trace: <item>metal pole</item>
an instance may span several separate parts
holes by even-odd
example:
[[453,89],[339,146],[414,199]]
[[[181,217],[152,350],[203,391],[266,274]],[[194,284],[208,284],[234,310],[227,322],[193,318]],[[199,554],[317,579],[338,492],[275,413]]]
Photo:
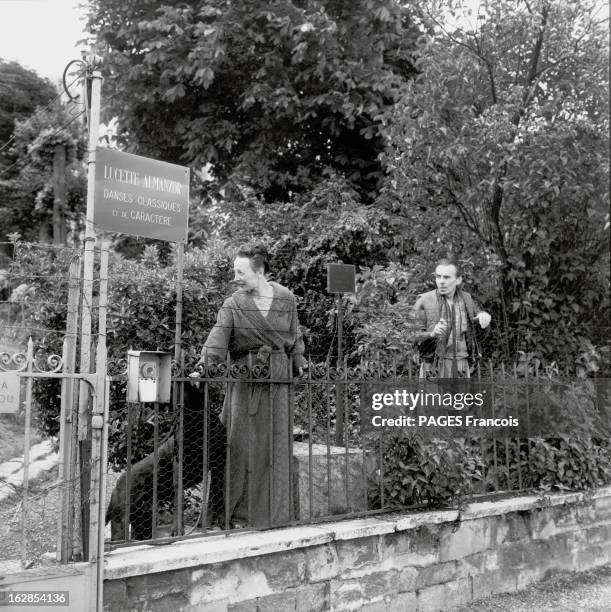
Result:
[[[340,382],[336,386],[336,428],[335,443],[339,446],[343,445],[344,435],[344,399],[343,395],[344,387]],[[338,341],[338,350],[337,369],[342,368],[343,362],[343,323],[342,296],[339,292],[337,295],[337,319],[338,331],[337,335]]]
[[108,270],[109,248],[108,242],[103,242],[101,246],[100,267],[99,302],[98,335],[96,351],[95,399],[91,419],[91,430],[89,504],[89,522],[82,531],[89,529],[87,554],[89,562],[97,566],[91,577],[89,602],[95,602],[95,612],[103,612],[100,606],[103,575],[101,568],[103,564],[103,541],[104,521],[106,454],[105,454],[107,427],[105,423],[108,413],[106,392],[108,388],[106,372],[107,351],[106,340],[106,324],[108,297]]
[[[73,413],[71,403],[74,398],[74,380],[66,378],[62,382],[60,420],[59,451],[61,510],[58,516],[57,560],[64,563],[68,562],[72,554],[72,501],[73,447],[72,441],[73,435]],[[69,287],[66,338],[64,342],[63,359],[63,372],[70,374],[75,372],[76,349],[77,345],[79,284],[80,262],[80,257],[71,262],[69,273]]]
[[[95,231],[93,220],[96,150],[99,129],[101,88],[101,73],[88,66],[86,82],[91,81],[91,92],[89,122],[88,173],[87,202],[85,232],[83,280],[83,300],[81,338],[80,373],[91,373],[91,332]],[[89,513],[88,500],[91,468],[90,463],[91,448],[90,441],[90,397],[86,383],[80,384],[78,434],[80,455],[82,516],[81,529],[83,544],[83,558],[88,559]]]
[[[87,81],[91,80],[91,93],[89,123],[88,172],[87,198],[84,253],[83,286],[83,301],[80,369],[80,373],[91,373],[91,332],[94,256],[95,229],[93,219],[95,184],[95,173],[96,151],[98,140],[100,113],[101,83],[101,75],[98,70],[88,70]],[[79,440],[87,439],[88,393],[82,393],[80,398],[79,411]],[[81,385],[81,391],[86,391],[86,382]]]
[[[103,588],[104,566],[104,525],[105,511],[106,489],[106,468],[101,471],[100,492],[100,496],[103,501],[99,506],[99,520],[100,528],[98,531],[98,538],[97,583],[97,612],[103,612]],[[105,467],[108,461],[108,432],[109,410],[110,384],[110,378],[106,376],[104,398],[105,396],[102,437],[102,444],[101,465]]]
[[108,297],[108,242],[103,242],[101,250],[98,337],[96,355],[96,394],[92,417],[91,469],[90,502],[91,513],[89,528],[89,560],[94,562],[97,558],[98,528],[103,529],[103,525],[98,525],[99,514],[98,505],[105,503],[100,490],[101,474],[107,467],[101,463],[102,454],[105,405],[106,371],[106,359],[107,355],[106,340],[106,321]]
[[[184,427],[183,410],[184,412],[182,385],[185,383],[179,383],[175,381],[173,387],[173,406],[175,414],[178,413],[179,417],[176,422],[178,423],[178,430],[175,439],[175,457],[177,461],[177,465],[173,473],[176,479],[174,483],[175,491],[175,514],[173,522],[176,534],[184,534],[183,519],[183,507],[184,503],[183,494]],[[182,325],[183,279],[184,255],[184,247],[183,243],[177,243],[177,250],[176,309],[174,356],[175,363],[180,377],[184,377],[184,362],[181,345]],[[189,435],[195,435],[191,431]]]
[[341,367],[343,362],[343,311],[342,294],[338,293],[338,337],[338,362],[337,360],[338,367]]

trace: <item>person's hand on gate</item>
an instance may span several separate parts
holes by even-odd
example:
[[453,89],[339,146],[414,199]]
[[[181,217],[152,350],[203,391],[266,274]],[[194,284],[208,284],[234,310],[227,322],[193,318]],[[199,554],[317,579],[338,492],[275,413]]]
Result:
[[[201,375],[199,371],[195,371],[188,375],[191,385],[196,386],[194,387],[199,388],[200,383],[198,379],[199,379]],[[198,364],[199,366],[199,361],[197,365],[196,363],[196,368]]]

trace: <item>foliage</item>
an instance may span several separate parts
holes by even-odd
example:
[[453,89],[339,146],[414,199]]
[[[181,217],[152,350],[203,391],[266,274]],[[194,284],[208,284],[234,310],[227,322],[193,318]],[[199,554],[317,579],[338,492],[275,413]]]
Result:
[[417,294],[414,293],[414,276],[418,273],[413,269],[392,263],[387,266],[377,265],[370,268],[362,267],[358,275],[357,291],[347,302],[347,319],[353,328],[356,336],[355,343],[356,347],[355,356],[374,358],[379,354],[383,355],[391,353],[397,355],[399,365],[406,365],[413,352],[411,337],[415,328],[411,313]]
[[379,474],[371,480],[369,492],[370,503],[375,507],[396,508],[413,505],[424,504],[432,506],[443,506],[459,502],[473,491],[473,481],[475,476],[481,474],[481,464],[469,444],[464,440],[457,439],[451,440],[424,440],[417,436],[409,437],[385,436],[382,442],[382,484],[384,499],[383,504],[378,480]]
[[[582,490],[611,484],[611,453],[609,447],[609,424],[605,414],[597,406],[597,390],[588,379],[567,383],[552,375],[548,381],[539,379],[528,384],[524,375],[514,375],[496,379],[495,388],[509,408],[508,413],[520,417],[522,435],[528,435],[529,430],[524,428],[524,423],[535,423],[545,407],[548,415],[541,430],[521,438],[491,436],[467,438],[431,439],[417,432],[409,436],[382,436],[372,444],[381,448],[384,498],[384,507],[397,507],[422,503],[433,505],[459,504],[466,494],[502,491],[535,490],[541,491]],[[369,492],[371,503],[381,504],[379,472],[370,479]],[[524,395],[530,396],[529,412],[523,409]]]
[[[86,173],[83,161],[85,149],[85,140],[83,131],[66,108],[57,103],[38,111],[30,117],[16,123],[9,153],[15,161],[9,174],[0,181],[0,207],[5,219],[2,229],[5,234],[18,232],[23,239],[65,244],[71,232],[71,242],[75,243],[82,229],[86,195]],[[62,149],[65,170],[63,174],[55,175],[53,168],[58,148]]]
[[[527,440],[511,441],[508,446],[499,441],[493,450],[491,443],[487,446],[488,468],[486,476],[490,485],[496,481],[504,488],[513,489],[534,489],[542,491],[565,490],[582,490],[606,485],[611,482],[611,457],[608,446],[597,438],[570,436],[562,434],[555,438],[536,438]],[[496,468],[492,465],[496,453]]]
[[[334,174],[307,193],[295,197],[294,201],[268,206],[250,190],[243,190],[239,197],[217,203],[207,211],[207,224],[211,236],[222,236],[229,245],[235,246],[252,240],[254,235],[269,248],[273,278],[293,291],[299,300],[299,317],[306,340],[306,347],[314,360],[325,360],[333,354],[335,343],[334,333],[336,309],[336,300],[326,289],[326,267],[328,263],[342,262],[360,267],[368,263],[379,264],[387,261],[395,243],[391,216],[373,206],[363,204],[359,195],[346,180]],[[346,353],[353,351],[352,320],[346,320],[345,325]],[[283,226],[278,228],[278,218],[282,218]]]
[[[8,152],[4,147],[11,137],[15,126],[15,121],[25,119],[32,114],[37,107],[47,104],[57,93],[49,80],[38,76],[35,72],[25,68],[16,62],[7,62],[0,58],[0,149],[0,172],[3,165],[7,165],[13,161]],[[6,177],[0,175],[1,179]]]
[[[161,350],[173,353],[176,315],[176,261],[163,265],[155,246],[148,246],[139,262],[118,256],[112,259],[109,288],[109,306],[107,336],[109,357],[111,361],[124,359],[128,349],[143,350]],[[182,339],[187,370],[195,364],[202,344],[216,319],[216,314],[226,295],[226,281],[228,277],[229,261],[222,243],[212,243],[206,250],[192,249],[185,255],[184,262]],[[126,459],[126,432],[128,417],[128,407],[125,401],[125,385],[113,385],[111,401],[111,414],[109,426],[109,460],[117,467],[123,467]],[[134,462],[152,451],[152,426],[149,421],[151,414],[138,410],[132,422],[134,426],[133,440]],[[173,422],[170,407],[161,413],[160,437],[169,432]],[[219,402],[219,394],[217,389],[210,394],[213,401]]]
[[598,323],[608,312],[608,65],[608,31],[595,12],[600,3],[538,0],[530,3],[500,2],[480,3],[473,26],[461,11],[461,3],[442,1],[443,11],[428,13],[433,31],[417,65],[422,73],[409,87],[388,124],[391,143],[386,166],[392,169],[388,199],[405,219],[405,242],[418,262],[443,248],[473,259],[479,279],[497,279],[491,302],[499,338],[495,354],[512,356],[519,349],[569,362],[578,350],[580,336],[599,344],[602,330]]
[[[3,332],[11,337],[13,343],[25,346],[28,336],[32,338],[35,349],[37,362],[43,371],[49,369],[45,361],[51,355],[61,355],[67,315],[68,273],[71,262],[79,254],[72,249],[65,248],[57,249],[47,246],[16,242],[12,245],[15,252],[7,272],[14,290],[9,295],[6,314],[6,326]],[[49,437],[59,433],[60,383],[56,380],[35,380],[33,387],[33,395],[38,405],[38,410],[34,412],[38,429]]]
[[90,3],[89,27],[103,61],[107,114],[119,116],[119,140],[132,151],[201,168],[211,163],[211,171],[220,184],[252,187],[266,202],[283,201],[314,186],[331,169],[345,177],[364,195],[375,191],[383,170],[377,157],[384,147],[380,118],[396,102],[408,79],[414,74],[413,57],[419,33],[409,10],[396,0],[343,2],[335,0],[277,1],[260,2],[213,0],[199,0],[179,5],[164,2],[126,3],[115,0],[96,0]]

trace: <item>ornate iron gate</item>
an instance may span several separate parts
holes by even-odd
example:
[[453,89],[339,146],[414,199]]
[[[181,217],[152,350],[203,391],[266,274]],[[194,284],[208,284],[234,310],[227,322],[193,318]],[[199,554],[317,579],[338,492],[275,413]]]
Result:
[[[7,557],[0,561],[0,588],[11,591],[32,589],[33,571],[38,578],[37,588],[74,593],[69,610],[96,609],[101,605],[105,474],[108,403],[108,386],[106,374],[106,317],[108,270],[108,248],[104,244],[100,251],[95,368],[83,367],[77,358],[78,350],[84,347],[81,319],[83,309],[93,311],[93,304],[82,299],[82,275],[81,256],[73,257],[69,270],[66,309],[66,327],[60,355],[28,338],[26,351],[0,352],[0,370],[4,380],[17,389],[17,409],[23,412],[24,441],[21,465],[15,460],[16,470],[8,476],[0,489],[0,513],[12,516],[12,522],[4,521],[7,541],[13,538],[20,559]],[[31,448],[32,421],[39,417],[34,409],[42,400],[35,393],[47,385],[51,390],[54,383],[59,385],[59,427],[56,458],[50,451],[41,461],[39,444]],[[9,491],[3,500],[2,489]]]

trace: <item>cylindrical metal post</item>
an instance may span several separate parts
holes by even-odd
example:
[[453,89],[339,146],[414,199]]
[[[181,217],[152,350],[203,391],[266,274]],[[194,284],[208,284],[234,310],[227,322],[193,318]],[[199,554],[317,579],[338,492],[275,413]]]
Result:
[[[336,386],[336,426],[335,445],[342,446],[344,439],[344,386],[339,382]],[[337,322],[338,328],[337,332],[338,344],[338,355],[337,366],[338,370],[342,368],[343,364],[343,323],[342,296],[339,292],[337,295]]]
[[[87,68],[87,81],[91,81],[91,92],[89,122],[88,168],[87,207],[86,212],[83,279],[83,298],[81,332],[80,373],[91,373],[91,332],[95,231],[93,220],[93,209],[94,205],[96,148],[98,141],[101,89],[101,72]],[[80,384],[78,433],[81,486],[81,526],[83,558],[89,559],[89,504],[91,468],[91,449],[90,395],[86,383]]]

